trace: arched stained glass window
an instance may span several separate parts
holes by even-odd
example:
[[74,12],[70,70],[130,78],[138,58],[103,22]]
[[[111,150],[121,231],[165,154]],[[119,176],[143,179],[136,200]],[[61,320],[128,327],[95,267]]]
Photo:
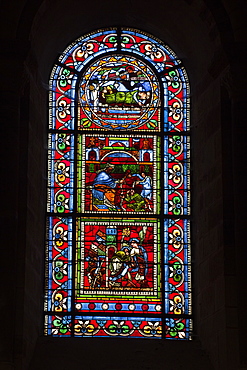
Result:
[[187,76],[181,62],[171,49],[155,38],[140,31],[123,28],[110,28],[96,31],[80,38],[70,45],[58,59],[51,73],[49,103],[48,186],[45,309],[45,335],[68,337],[124,337],[147,338],[191,339],[190,216],[190,179],[189,88]]

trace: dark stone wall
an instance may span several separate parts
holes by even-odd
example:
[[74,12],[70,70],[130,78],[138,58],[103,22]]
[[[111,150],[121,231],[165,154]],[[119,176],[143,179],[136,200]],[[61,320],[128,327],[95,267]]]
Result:
[[[136,369],[203,369],[228,370],[247,369],[246,352],[245,306],[242,301],[246,291],[245,263],[247,250],[244,243],[246,193],[245,189],[246,169],[245,119],[246,95],[244,91],[246,84],[246,2],[242,0],[166,0],[117,2],[112,0],[105,2],[59,1],[19,0],[13,9],[13,3],[4,1],[1,11],[1,65],[3,73],[1,81],[2,123],[2,167],[3,205],[1,215],[2,228],[1,331],[0,369],[69,369],[77,368],[111,370]],[[60,339],[43,337],[43,307],[46,180],[47,87],[50,72],[55,59],[74,39],[91,30],[112,25],[121,25],[139,28],[159,38],[169,45],[183,61],[191,82],[192,182],[193,195],[192,222],[192,248],[194,339],[190,342],[113,339]]]

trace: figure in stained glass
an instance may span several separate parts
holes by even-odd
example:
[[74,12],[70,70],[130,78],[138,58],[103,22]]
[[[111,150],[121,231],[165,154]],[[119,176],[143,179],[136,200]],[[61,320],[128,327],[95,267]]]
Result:
[[128,190],[125,198],[124,199],[126,207],[127,208],[132,209],[137,212],[141,211],[145,211],[145,201],[143,197],[132,188],[133,189]]
[[140,176],[140,174],[133,174],[133,176],[137,176],[140,180],[141,181],[136,181],[137,186],[139,183],[142,187],[141,195],[145,200],[148,205],[149,205],[149,199],[151,202],[152,196],[152,182],[151,177],[146,175],[145,172],[142,172]]
[[93,65],[85,72],[80,85],[80,98],[82,110],[82,124],[85,123],[86,117],[91,121],[90,125],[95,124],[104,128],[121,129],[125,130],[138,127],[144,124],[147,120],[154,116],[157,118],[157,109],[159,105],[159,91],[158,84],[152,71],[142,62],[137,63],[132,57],[117,55],[102,58]]
[[[130,238],[132,239],[126,240],[131,234],[131,229],[127,228],[123,230],[121,242],[121,250],[116,252],[112,257],[110,265],[111,275],[109,279],[112,286],[121,286],[121,283],[116,281],[125,277],[127,281],[126,287],[135,287],[135,285],[132,281],[132,276],[130,272],[135,272],[137,269],[136,259],[133,258],[132,247],[132,242],[139,239]],[[126,278],[127,275],[127,280]]]
[[114,63],[100,68],[92,75],[92,79],[88,82],[89,86],[88,93],[88,101],[93,105],[95,113],[98,109],[104,112],[109,112],[109,109],[119,108],[126,109],[129,107],[138,108],[150,102],[151,90],[151,86],[144,73],[133,66],[119,63]]
[[122,180],[118,180],[113,178],[110,174],[110,172],[114,169],[114,165],[107,163],[105,167],[105,168],[102,169],[97,171],[97,174],[93,182],[92,194],[94,198],[100,201],[104,201],[104,206],[109,208],[111,210],[118,210],[115,206],[115,194],[116,192],[114,188],[115,188],[117,183],[120,183],[124,181]]
[[103,281],[103,275],[105,271],[105,270],[102,266],[104,260],[106,255],[106,235],[103,231],[98,230],[95,237],[95,241],[93,242],[92,243],[88,253],[88,256],[86,257],[86,261],[88,261],[88,266],[86,270],[87,274],[88,280],[92,289],[101,285]]
[[[111,286],[121,286],[121,279],[125,278],[127,282],[126,287],[136,288],[139,285],[136,283],[140,283],[140,287],[148,287],[148,284],[145,279],[145,276],[147,272],[147,255],[146,251],[144,247],[140,245],[140,239],[136,238],[131,238],[128,243],[121,248],[121,251],[116,252],[113,257],[110,265],[111,275],[109,278]],[[125,277],[127,276],[127,280]]]
[[126,290],[133,289],[137,290],[144,289],[150,290],[153,286],[153,272],[154,241],[153,228],[145,225],[132,227],[113,225],[107,226],[86,226],[85,231],[85,239],[83,252],[85,256],[85,266],[84,289],[105,289],[109,290],[122,289]]

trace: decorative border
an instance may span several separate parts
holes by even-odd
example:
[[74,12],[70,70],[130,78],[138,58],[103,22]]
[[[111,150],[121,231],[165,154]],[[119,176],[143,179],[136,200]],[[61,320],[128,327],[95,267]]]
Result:
[[190,138],[187,136],[183,136],[178,134],[166,136],[164,138],[164,214],[176,217],[184,216],[190,214]]
[[190,250],[190,221],[186,219],[180,219],[174,220],[170,219],[164,221],[164,253],[165,261],[164,259],[165,279],[165,306],[164,313],[169,314],[182,315],[184,314],[191,315],[191,270],[190,265],[191,261]]
[[48,190],[47,211],[61,214],[68,213],[73,211],[73,197],[74,175],[74,135],[64,132],[57,134],[49,134],[48,139]]
[[71,311],[72,281],[72,218],[67,218],[49,217],[47,221],[47,243],[46,254],[48,259],[46,269],[45,305],[45,311],[53,311],[58,313]]
[[143,338],[161,339],[163,338],[173,340],[186,340],[191,339],[192,323],[191,319],[179,318],[180,319],[167,318],[163,330],[163,325],[162,321],[156,318],[138,317],[121,317],[123,318],[104,316],[75,316],[74,326],[72,323],[71,316],[47,316],[45,318],[45,335],[56,337],[69,337],[73,336],[78,338],[82,337],[91,338],[96,337],[129,338]]

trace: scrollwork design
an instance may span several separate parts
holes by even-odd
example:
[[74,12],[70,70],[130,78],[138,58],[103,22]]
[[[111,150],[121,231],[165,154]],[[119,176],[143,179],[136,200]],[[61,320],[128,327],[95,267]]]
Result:
[[54,256],[52,262],[52,276],[54,284],[53,287],[54,291],[53,291],[51,299],[52,305],[52,309],[56,312],[62,312],[67,310],[67,295],[66,286],[68,278],[68,274],[67,270],[68,264],[68,249],[67,245],[68,237],[68,232],[65,228],[65,223],[59,219],[53,227],[53,244]]
[[70,111],[71,105],[69,99],[68,99],[63,96],[62,96],[57,99],[56,108],[56,116],[58,120],[60,123],[64,123],[65,120],[70,118]]

